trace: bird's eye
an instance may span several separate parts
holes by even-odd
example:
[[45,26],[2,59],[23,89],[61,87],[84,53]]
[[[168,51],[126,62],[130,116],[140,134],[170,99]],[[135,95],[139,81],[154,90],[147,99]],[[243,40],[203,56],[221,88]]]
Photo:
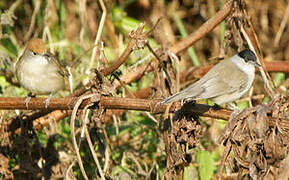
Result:
[[34,55],[36,55],[36,53],[34,52],[31,53]]

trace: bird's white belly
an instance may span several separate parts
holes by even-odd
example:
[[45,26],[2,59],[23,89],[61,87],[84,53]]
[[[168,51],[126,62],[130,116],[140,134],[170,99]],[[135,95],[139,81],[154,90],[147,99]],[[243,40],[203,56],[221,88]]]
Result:
[[36,94],[47,94],[52,93],[64,88],[64,80],[62,76],[58,73],[58,69],[54,66],[49,64],[46,60],[37,61],[33,59],[31,59],[31,60],[23,62],[23,64],[22,71],[17,73],[17,75],[20,80],[22,86],[26,89]]

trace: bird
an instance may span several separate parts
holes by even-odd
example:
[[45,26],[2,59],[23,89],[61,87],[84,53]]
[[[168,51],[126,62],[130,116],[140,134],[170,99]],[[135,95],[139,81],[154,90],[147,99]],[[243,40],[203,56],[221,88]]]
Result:
[[15,72],[17,79],[21,86],[30,91],[30,92],[24,102],[28,110],[28,104],[30,100],[33,95],[50,95],[45,101],[45,107],[47,108],[49,104],[50,99],[52,98],[53,94],[61,90],[65,89],[68,81],[70,82],[70,75],[71,77],[70,69],[65,67],[65,65],[58,60],[52,53],[46,51],[46,46],[43,40],[36,38],[32,38],[27,44],[26,48],[24,52],[15,65]]
[[184,89],[179,92],[161,101],[161,104],[167,104],[184,99],[189,100],[210,99],[217,105],[233,102],[243,96],[249,89],[252,85],[255,75],[255,68],[260,66],[254,53],[254,52],[248,49],[244,49],[244,50],[227,59],[223,60],[217,64],[204,75],[201,79]]

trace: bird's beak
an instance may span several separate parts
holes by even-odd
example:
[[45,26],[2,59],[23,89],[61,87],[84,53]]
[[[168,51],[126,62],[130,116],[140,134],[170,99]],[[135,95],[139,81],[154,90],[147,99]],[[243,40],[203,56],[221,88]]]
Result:
[[48,59],[49,58],[52,56],[48,53],[44,53],[43,56]]

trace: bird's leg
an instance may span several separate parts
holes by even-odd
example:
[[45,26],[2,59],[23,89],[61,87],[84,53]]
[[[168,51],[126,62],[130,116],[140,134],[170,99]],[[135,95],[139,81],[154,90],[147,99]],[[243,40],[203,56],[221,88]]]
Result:
[[27,109],[28,109],[28,104],[31,98],[32,97],[28,95],[25,100],[24,102]]
[[52,91],[49,96],[45,101],[45,108],[49,108],[48,107],[50,100],[52,97],[54,93]]
[[28,109],[28,104],[29,102],[32,97],[36,97],[34,96],[36,95],[31,92],[30,91],[24,102],[27,109]]

